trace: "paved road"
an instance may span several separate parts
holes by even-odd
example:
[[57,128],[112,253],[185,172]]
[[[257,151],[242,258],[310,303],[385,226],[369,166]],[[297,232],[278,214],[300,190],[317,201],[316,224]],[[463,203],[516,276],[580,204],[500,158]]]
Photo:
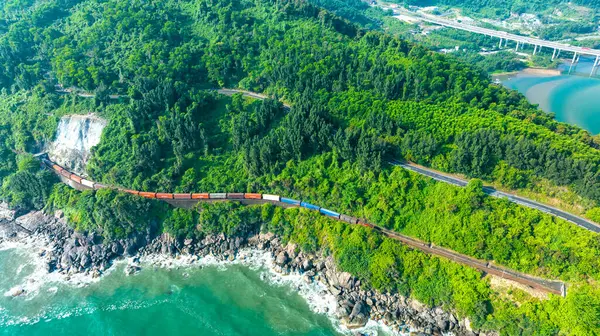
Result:
[[[263,100],[267,98],[269,98],[269,96],[262,94],[257,93],[243,90],[235,89],[218,89],[217,92],[224,95],[230,96],[237,93],[241,93],[245,96],[257,99]],[[283,106],[287,109],[290,109],[291,107],[290,105],[282,102]]]
[[[518,196],[497,190],[487,186],[482,189],[485,193],[491,196],[501,198],[506,198],[515,203],[547,213],[566,220],[593,232],[600,233],[600,226],[586,219],[569,213],[559,209]],[[451,176],[443,174],[437,171],[411,163],[393,161],[392,164],[405,168],[419,174],[430,177],[436,180],[463,187],[467,185],[468,181]]]
[[[600,226],[586,219],[569,213],[562,210],[521,197],[500,191],[496,190],[491,187],[484,187],[482,191],[491,196],[501,198],[506,198],[515,203],[547,213],[561,218],[593,232],[600,233]],[[404,168],[425,176],[427,176],[439,181],[463,187],[467,185],[468,181],[443,174],[437,171],[414,164],[410,163],[396,161],[392,161],[391,164],[401,166]],[[251,97],[257,99],[264,99],[268,97],[267,95],[236,89],[218,89],[218,93],[231,96],[236,93],[241,93],[245,96]],[[289,109],[292,106],[284,103],[284,107]]]

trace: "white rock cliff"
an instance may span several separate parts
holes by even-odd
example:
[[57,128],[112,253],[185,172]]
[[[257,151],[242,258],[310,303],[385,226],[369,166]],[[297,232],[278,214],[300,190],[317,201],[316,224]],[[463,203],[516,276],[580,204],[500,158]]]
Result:
[[99,143],[102,132],[107,123],[104,119],[98,117],[92,114],[87,115],[71,115],[63,116],[60,121],[58,127],[55,141],[51,143],[48,149],[48,153],[51,160],[65,167],[74,172],[85,175],[85,166],[90,156],[91,148]]

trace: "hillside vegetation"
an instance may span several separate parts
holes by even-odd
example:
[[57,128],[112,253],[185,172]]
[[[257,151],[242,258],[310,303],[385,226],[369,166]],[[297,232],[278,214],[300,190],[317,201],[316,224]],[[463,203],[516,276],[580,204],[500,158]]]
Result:
[[[523,96],[489,83],[487,75],[468,65],[391,36],[365,30],[304,1],[253,1],[207,0],[171,1],[23,1],[18,7],[3,4],[0,43],[0,137],[2,197],[16,206],[64,210],[71,224],[80,231],[98,231],[108,240],[140,234],[167,232],[181,240],[220,231],[234,236],[260,225],[298,243],[306,250],[320,249],[332,253],[342,267],[359,277],[366,286],[409,294],[430,305],[441,305],[471,318],[477,328],[496,329],[508,335],[597,334],[600,323],[598,295],[598,236],[540,212],[484,196],[478,179],[464,189],[437,183],[387,164],[390,158],[403,158],[474,177],[498,181],[510,188],[535,188],[546,183],[563,187],[595,207],[600,201],[600,156],[597,139],[577,127],[559,123],[527,102]],[[78,192],[53,182],[25,153],[38,152],[52,137],[60,115],[96,111],[109,120],[99,145],[94,148],[88,171],[93,180],[134,189],[171,192],[270,192],[310,200],[327,207],[365,217],[381,225],[480,258],[530,273],[570,281],[569,297],[541,301],[519,292],[518,304],[495,292],[476,271],[408,249],[365,229],[346,226],[302,211],[222,204],[191,210],[173,210],[162,204],[108,191]],[[238,95],[223,98],[212,88],[237,87],[270,94],[293,105],[288,111],[276,98],[257,102]],[[95,94],[94,99],[55,93],[55,83]],[[111,100],[110,93],[125,96]]]

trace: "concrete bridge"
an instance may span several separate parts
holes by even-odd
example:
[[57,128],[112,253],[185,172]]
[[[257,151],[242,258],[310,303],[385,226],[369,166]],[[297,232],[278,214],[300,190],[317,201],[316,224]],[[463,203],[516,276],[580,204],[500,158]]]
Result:
[[567,44],[530,37],[518,35],[502,31],[480,27],[445,19],[431,15],[416,13],[402,9],[397,9],[396,12],[403,15],[414,19],[431,23],[438,25],[493,37],[499,38],[499,48],[508,46],[508,41],[512,41],[516,44],[515,51],[519,51],[519,49],[524,49],[527,44],[533,46],[533,56],[546,48],[553,50],[552,61],[559,56],[561,52],[568,52],[573,54],[571,64],[569,71],[578,63],[581,56],[589,56],[595,59],[590,76],[594,74],[600,65],[600,50],[593,49],[569,45]]

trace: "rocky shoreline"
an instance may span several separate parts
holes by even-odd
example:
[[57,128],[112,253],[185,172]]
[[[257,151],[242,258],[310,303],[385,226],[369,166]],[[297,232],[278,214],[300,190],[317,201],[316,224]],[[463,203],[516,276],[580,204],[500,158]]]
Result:
[[[324,284],[337,301],[336,312],[330,312],[349,329],[361,328],[370,320],[382,322],[394,331],[419,335],[438,335],[450,333],[456,335],[491,335],[475,332],[470,330],[468,321],[458,319],[454,314],[444,311],[440,308],[429,308],[416,301],[397,294],[379,293],[361,288],[360,281],[348,273],[339,271],[332,257],[323,255],[305,254],[294,244],[283,245],[280,238],[270,233],[254,233],[238,237],[227,237],[222,234],[206,237],[198,242],[191,239],[178,241],[165,234],[153,237],[150,232],[131,239],[120,240],[104,244],[101,236],[94,234],[86,235],[76,232],[66,224],[59,211],[53,216],[39,212],[31,212],[21,216],[17,216],[3,204],[0,204],[0,244],[4,241],[16,241],[27,238],[45,239],[46,248],[38,255],[43,258],[47,272],[56,272],[63,275],[67,281],[74,275],[83,274],[96,278],[108,271],[114,261],[120,258],[131,257],[135,261],[127,266],[126,273],[131,274],[137,272],[140,268],[138,260],[144,257],[156,255],[189,255],[192,261],[210,256],[223,261],[235,261],[241,250],[250,248],[267,252],[273,257],[273,270],[283,275],[300,274],[306,283],[318,282]],[[14,295],[23,295],[24,291],[15,291]]]

